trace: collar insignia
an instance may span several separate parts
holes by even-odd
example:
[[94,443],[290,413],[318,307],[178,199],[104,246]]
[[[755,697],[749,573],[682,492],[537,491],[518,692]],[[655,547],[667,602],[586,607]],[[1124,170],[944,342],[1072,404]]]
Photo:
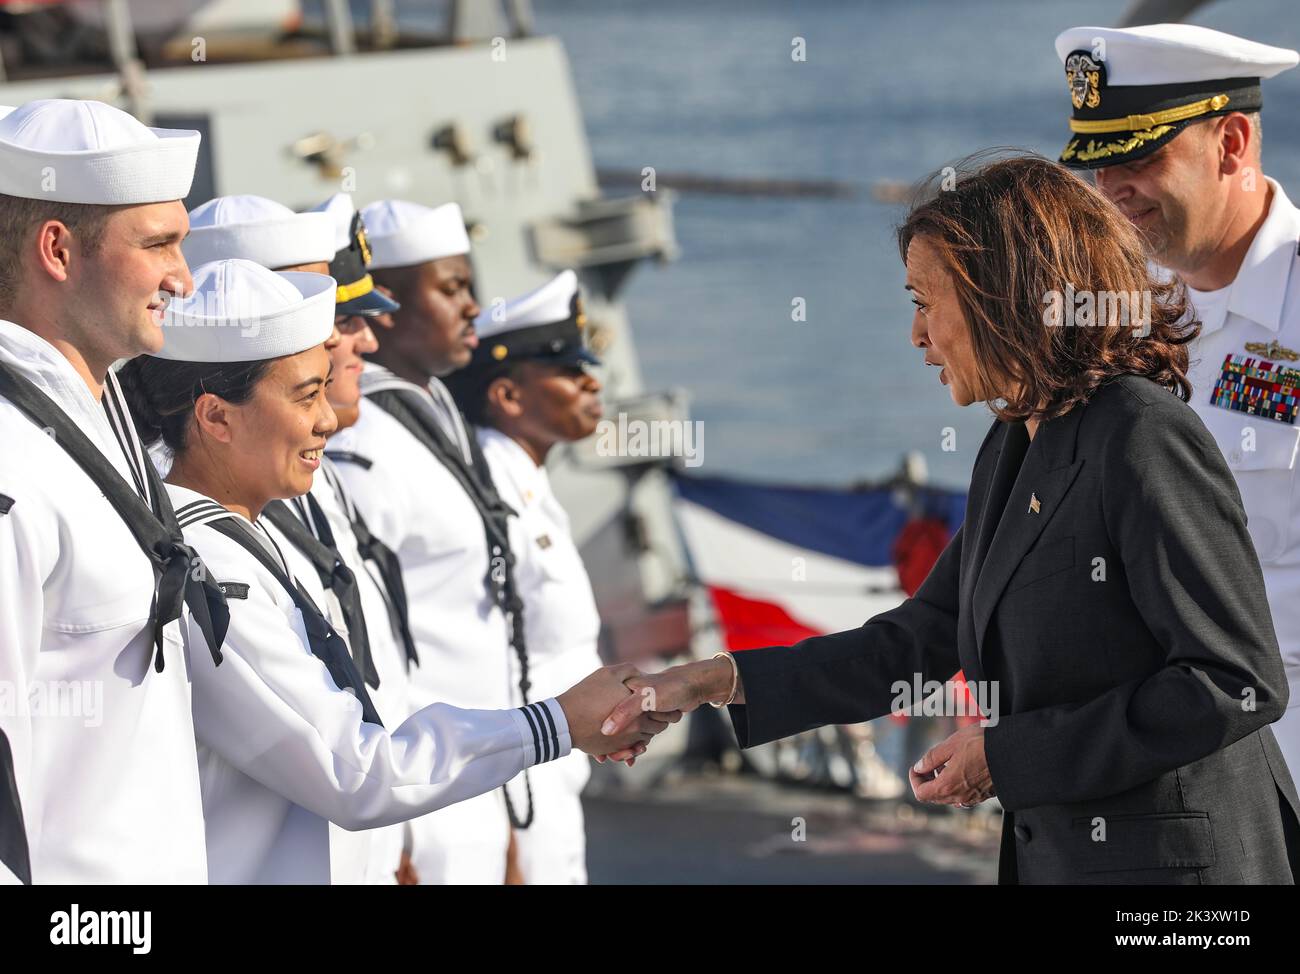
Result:
[[1273,360],[1284,359],[1291,362],[1300,361],[1300,353],[1280,345],[1275,339],[1267,343],[1257,342],[1249,342],[1245,344],[1246,351],[1263,356],[1268,359]]

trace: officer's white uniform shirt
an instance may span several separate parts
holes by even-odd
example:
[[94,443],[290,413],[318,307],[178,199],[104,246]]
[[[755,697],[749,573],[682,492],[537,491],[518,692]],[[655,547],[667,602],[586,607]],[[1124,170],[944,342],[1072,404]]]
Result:
[[[204,883],[208,877],[191,714],[190,674],[177,623],[166,628],[163,673],[156,672],[150,613],[154,592],[153,568],[108,500],[68,454],[12,405],[0,397],[0,492],[15,499],[11,510],[0,518],[0,679],[13,681],[0,688],[0,720],[11,744],[29,838],[34,881],[46,883]],[[11,322],[0,321],[0,357],[54,400],[130,484],[136,481],[104,409],[66,358],[44,340]],[[213,669],[208,646],[199,638],[199,667]],[[139,463],[144,461],[132,428],[125,430]],[[28,707],[28,690],[37,693],[48,705]]]
[[[363,458],[363,462],[337,462],[336,467],[348,492],[373,533],[399,555],[408,598],[410,622],[421,664],[410,671],[411,701],[417,708],[438,700],[466,708],[505,708],[512,702],[506,619],[487,588],[488,555],[483,522],[474,503],[442,463],[383,409],[366,402],[355,425],[330,437],[328,450]],[[509,824],[501,794],[493,793],[414,822],[412,860],[422,883],[501,883],[504,878]],[[441,413],[445,406],[426,390],[430,404]],[[369,364],[366,370],[372,377],[384,372]]]
[[1191,404],[1214,436],[1236,479],[1248,518],[1248,525],[1263,571],[1268,598],[1290,688],[1290,704],[1274,730],[1293,775],[1300,773],[1300,490],[1295,483],[1300,426],[1210,404],[1228,356],[1300,369],[1300,363],[1246,350],[1246,343],[1277,343],[1300,353],[1300,213],[1275,181],[1267,180],[1274,193],[1267,218],[1258,231],[1234,281],[1220,292],[1190,292],[1192,303],[1203,320],[1201,333],[1190,347]]
[[[385,597],[369,565],[361,560],[351,522],[329,478],[330,461],[326,457],[313,479],[311,494],[326,515],[338,552],[356,578],[372,658],[381,684],[378,689],[368,688],[374,706],[387,727],[396,726],[414,711],[409,698],[404,650],[392,631]],[[404,823],[356,833],[330,825],[333,883],[393,884],[400,861],[406,827]],[[269,521],[263,525],[288,560],[291,573],[297,577],[340,635],[352,645],[338,598],[325,589],[309,559],[290,543]],[[298,503],[296,499],[288,502],[292,507]]]
[[[194,724],[198,742],[211,881],[215,883],[326,883],[332,880],[329,821],[351,830],[388,825],[496,788],[538,758],[529,718],[520,710],[471,711],[437,703],[386,729],[363,721],[360,702],[334,684],[323,663],[311,654],[301,614],[284,588],[248,551],[207,524],[194,523],[184,529],[186,540],[199,552],[216,581],[246,585],[246,591],[229,599],[231,619],[221,666],[195,669]],[[570,747],[562,710],[554,700],[544,702],[557,730],[550,742],[562,757]],[[205,498],[185,488],[168,486],[176,507]],[[193,623],[185,632],[188,645],[202,646],[202,634]]]
[[[572,537],[568,515],[553,492],[546,469],[537,465],[519,443],[493,428],[477,428],[477,435],[499,494],[519,515],[510,519],[511,547],[516,559],[514,574],[524,606],[524,620],[532,698],[562,693],[602,665],[597,648],[601,623],[587,571]],[[588,756],[574,751],[567,758],[529,772],[536,814],[531,827],[516,833],[519,863],[525,882],[532,884],[567,884],[587,882],[584,821],[580,795],[591,774]],[[517,809],[523,814],[526,798],[520,779],[508,786]],[[514,658],[514,685],[518,684],[517,663]]]

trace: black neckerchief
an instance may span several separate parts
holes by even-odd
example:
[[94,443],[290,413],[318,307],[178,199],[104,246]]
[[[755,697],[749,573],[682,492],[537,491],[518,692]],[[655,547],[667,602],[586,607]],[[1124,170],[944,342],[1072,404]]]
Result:
[[[352,501],[332,465],[326,464],[321,467],[353,532],[362,561],[371,563],[378,572],[393,635],[403,644],[408,672],[412,666],[420,665],[415,639],[410,629],[408,600],[399,556],[370,531],[360,511]],[[345,462],[360,462],[368,469],[370,462],[349,452],[344,458]],[[326,450],[326,456],[336,462],[339,456]]]
[[230,619],[225,597],[194,550],[185,543],[172,506],[152,463],[146,463],[142,473],[152,496],[149,505],[59,406],[28,379],[0,362],[0,393],[37,425],[53,432],[54,440],[82,469],[106,497],[151,562],[155,576],[155,590],[150,611],[153,626],[155,670],[161,672],[165,665],[162,651],[165,626],[180,618],[183,604],[189,607],[193,620],[198,623],[216,665],[221,663],[221,647]]
[[20,798],[18,791],[9,742],[4,732],[0,729],[0,860],[25,886],[32,883],[30,859]]
[[240,545],[274,576],[291,598],[302,616],[312,654],[323,662],[335,683],[342,690],[350,691],[362,705],[364,721],[383,726],[366,689],[364,681],[348,650],[347,644],[335,631],[307,593],[289,575],[238,516],[230,514],[201,522]]
[[[409,605],[399,558],[396,553],[370,531],[360,512],[348,504],[346,497],[340,495],[340,501],[348,515],[361,559],[373,564],[380,577],[386,596],[385,603],[388,610],[390,625],[394,634],[404,648],[408,672],[410,667],[419,665],[419,658],[415,640],[410,628],[409,617]],[[334,484],[337,494],[338,485]]]
[[[502,500],[493,483],[488,466],[472,430],[467,430],[473,465],[467,464],[461,452],[445,433],[432,406],[417,387],[405,388],[383,388],[366,394],[366,399],[383,409],[429,450],[447,469],[474,503],[483,521],[489,558],[486,585],[506,617],[510,642],[520,665],[519,689],[524,706],[530,702],[529,663],[524,633],[523,604],[515,583],[513,569],[515,561],[509,542],[508,518],[516,513]],[[536,816],[530,781],[525,769],[524,777],[527,800],[527,813],[522,819],[517,815],[508,791],[502,786],[512,827],[522,830],[529,827]]]
[[262,516],[282,532],[291,544],[309,559],[325,589],[334,593],[339,602],[348,631],[352,654],[367,684],[373,689],[378,689],[380,682],[369,644],[368,632],[355,575],[342,559],[324,514],[315,499],[307,494],[308,513],[316,530],[310,529],[283,500],[273,500],[262,510]]

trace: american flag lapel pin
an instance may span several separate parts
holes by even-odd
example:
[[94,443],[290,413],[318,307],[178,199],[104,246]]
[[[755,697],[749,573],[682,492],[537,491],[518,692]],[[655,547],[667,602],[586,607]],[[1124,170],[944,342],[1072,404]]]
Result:
[[1040,502],[1035,493],[1031,492],[1031,497],[1029,505],[1029,512],[1035,514],[1040,513],[1041,507]]

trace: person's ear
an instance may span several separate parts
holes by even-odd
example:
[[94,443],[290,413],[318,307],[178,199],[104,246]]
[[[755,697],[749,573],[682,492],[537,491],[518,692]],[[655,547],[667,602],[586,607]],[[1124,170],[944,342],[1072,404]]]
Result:
[[40,270],[56,281],[63,282],[67,281],[73,261],[73,234],[65,224],[57,220],[46,220],[40,224],[36,231],[35,241],[36,245],[35,260]]
[[1223,117],[1218,134],[1218,151],[1220,159],[1220,172],[1225,175],[1234,175],[1250,164],[1254,156],[1254,134],[1247,116],[1241,113],[1233,113]]
[[502,418],[517,419],[523,414],[524,410],[520,386],[512,379],[504,376],[494,380],[489,386],[486,396],[489,409]]
[[206,438],[228,445],[232,439],[232,426],[234,407],[230,403],[211,393],[205,393],[197,399],[194,409],[194,418],[200,438]]

